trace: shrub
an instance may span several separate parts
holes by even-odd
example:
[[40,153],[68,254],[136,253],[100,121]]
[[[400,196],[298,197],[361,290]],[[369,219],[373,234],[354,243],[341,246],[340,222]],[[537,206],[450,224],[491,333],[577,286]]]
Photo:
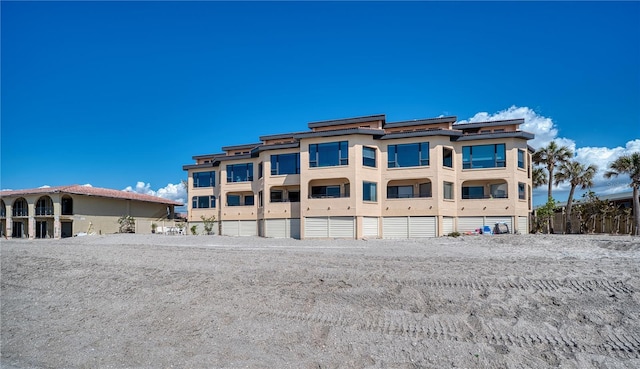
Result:
[[192,234],[193,235],[197,235],[197,225],[193,225],[190,229]]
[[450,237],[459,237],[461,234],[459,232],[455,231],[450,233],[447,235]]

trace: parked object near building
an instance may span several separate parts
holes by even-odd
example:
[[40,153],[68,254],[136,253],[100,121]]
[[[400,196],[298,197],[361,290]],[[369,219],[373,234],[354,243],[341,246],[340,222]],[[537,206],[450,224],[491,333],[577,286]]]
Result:
[[131,192],[87,186],[72,185],[31,189],[0,191],[0,229],[5,237],[22,238],[60,238],[83,235],[117,233],[121,224],[117,221],[125,216],[136,220],[132,229],[137,233],[151,233],[151,223],[175,218],[174,208],[184,204],[163,198]]
[[196,163],[182,166],[188,173],[188,219],[191,225],[203,217],[215,215],[217,235],[307,238],[410,238],[444,236],[456,231],[461,233],[502,223],[521,233],[527,233],[531,208],[532,169],[531,160],[532,148],[526,144],[534,135],[518,129],[524,119],[457,124],[455,116],[387,123],[385,115],[368,116],[308,123],[309,131],[262,136],[257,143],[222,147],[222,153],[192,156]]

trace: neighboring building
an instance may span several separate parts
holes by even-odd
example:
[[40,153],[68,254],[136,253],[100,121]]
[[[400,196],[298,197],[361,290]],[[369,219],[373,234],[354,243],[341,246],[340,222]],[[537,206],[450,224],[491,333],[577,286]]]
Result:
[[167,219],[174,219],[174,206],[182,206],[183,204],[162,198],[131,192],[77,185],[18,190],[0,191],[0,230],[3,236],[17,238],[54,238],[69,237],[82,233],[108,234],[119,232],[118,218],[127,215],[133,216],[136,220],[136,233],[151,233],[151,222],[160,222]]
[[531,148],[526,144],[535,135],[518,129],[523,119],[463,124],[455,124],[456,116],[387,123],[384,114],[354,118],[308,123],[309,131],[262,136],[259,143],[222,147],[223,153],[194,156],[195,164],[182,166],[188,173],[188,219],[190,223],[201,221],[201,217],[216,216],[219,234],[226,235],[307,238],[406,238],[443,236],[455,231],[464,232],[505,221],[511,230],[527,233],[529,214],[531,210]]

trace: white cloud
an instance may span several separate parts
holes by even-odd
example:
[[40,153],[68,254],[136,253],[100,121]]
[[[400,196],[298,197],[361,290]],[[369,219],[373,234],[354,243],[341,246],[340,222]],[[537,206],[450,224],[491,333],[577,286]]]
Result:
[[[578,148],[573,140],[566,138],[558,137],[558,129],[551,118],[540,115],[530,108],[511,106],[510,108],[491,114],[484,112],[479,112],[467,120],[461,120],[457,123],[469,123],[496,120],[503,120],[524,118],[524,123],[520,126],[521,130],[533,133],[536,139],[528,141],[529,145],[536,149],[546,146],[550,142],[554,140],[561,146],[566,146],[573,151],[575,160],[586,165],[594,164],[599,167],[594,179],[594,186],[590,189],[598,195],[604,195],[630,191],[629,184],[629,178],[625,176],[614,177],[610,179],[605,179],[604,174],[608,169],[609,164],[621,156],[630,154],[634,152],[640,152],[640,139],[629,140],[624,147],[609,148],[605,147],[586,147]],[[553,197],[559,201],[566,201],[570,187],[567,182],[554,187]],[[534,204],[544,203],[546,201],[547,185],[534,189]],[[579,198],[584,191],[577,191],[575,197]]]
[[52,187],[48,185],[44,185],[39,187],[37,188],[48,188]]
[[88,183],[81,186],[88,187],[94,187],[90,184]]
[[173,184],[169,183],[168,185],[157,190],[153,190],[150,183],[146,183],[142,181],[138,181],[134,189],[132,186],[128,186],[123,190],[125,191],[156,196],[167,199],[180,202],[186,204],[187,195],[187,191],[183,183]]

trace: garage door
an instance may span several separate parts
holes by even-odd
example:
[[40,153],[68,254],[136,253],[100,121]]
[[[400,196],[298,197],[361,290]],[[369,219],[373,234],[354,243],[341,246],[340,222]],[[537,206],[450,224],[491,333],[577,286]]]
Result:
[[509,233],[513,233],[513,226],[512,217],[485,217],[485,225],[490,226],[492,230],[493,230],[496,223],[506,223],[508,227],[509,231]]
[[257,236],[257,221],[255,220],[241,220],[243,221],[239,221],[239,236]]
[[379,222],[379,218],[375,217],[363,217],[363,236],[365,237],[369,237],[378,238],[379,236],[379,228],[378,226]]
[[409,217],[409,238],[419,238],[436,237],[436,217]]
[[387,239],[408,238],[409,229],[408,228],[408,221],[407,217],[383,217],[383,238]]
[[329,217],[329,238],[355,238],[355,217]]
[[239,234],[239,222],[237,221],[223,221],[222,224],[222,235],[227,236],[238,236]]
[[266,237],[277,238],[300,238],[300,218],[294,218],[292,219],[269,219],[265,221],[266,227],[265,233]]
[[329,238],[328,225],[328,217],[305,217],[305,238]]
[[228,221],[222,221],[222,234],[226,236],[257,236],[257,220],[241,220],[243,221],[235,220]]
[[477,229],[482,229],[484,225],[484,217],[459,217],[458,222],[457,231],[461,233],[467,232],[469,231],[473,231]]
[[307,217],[305,220],[305,238],[355,238],[355,217]]
[[266,237],[275,238],[287,238],[286,231],[286,219],[267,219],[266,222]]
[[453,232],[454,232],[454,218],[452,217],[443,217],[442,222],[442,232],[443,232],[442,236],[446,236]]
[[518,227],[517,229],[520,234],[527,234],[528,232],[528,226],[529,220],[528,222],[528,217],[518,217]]

